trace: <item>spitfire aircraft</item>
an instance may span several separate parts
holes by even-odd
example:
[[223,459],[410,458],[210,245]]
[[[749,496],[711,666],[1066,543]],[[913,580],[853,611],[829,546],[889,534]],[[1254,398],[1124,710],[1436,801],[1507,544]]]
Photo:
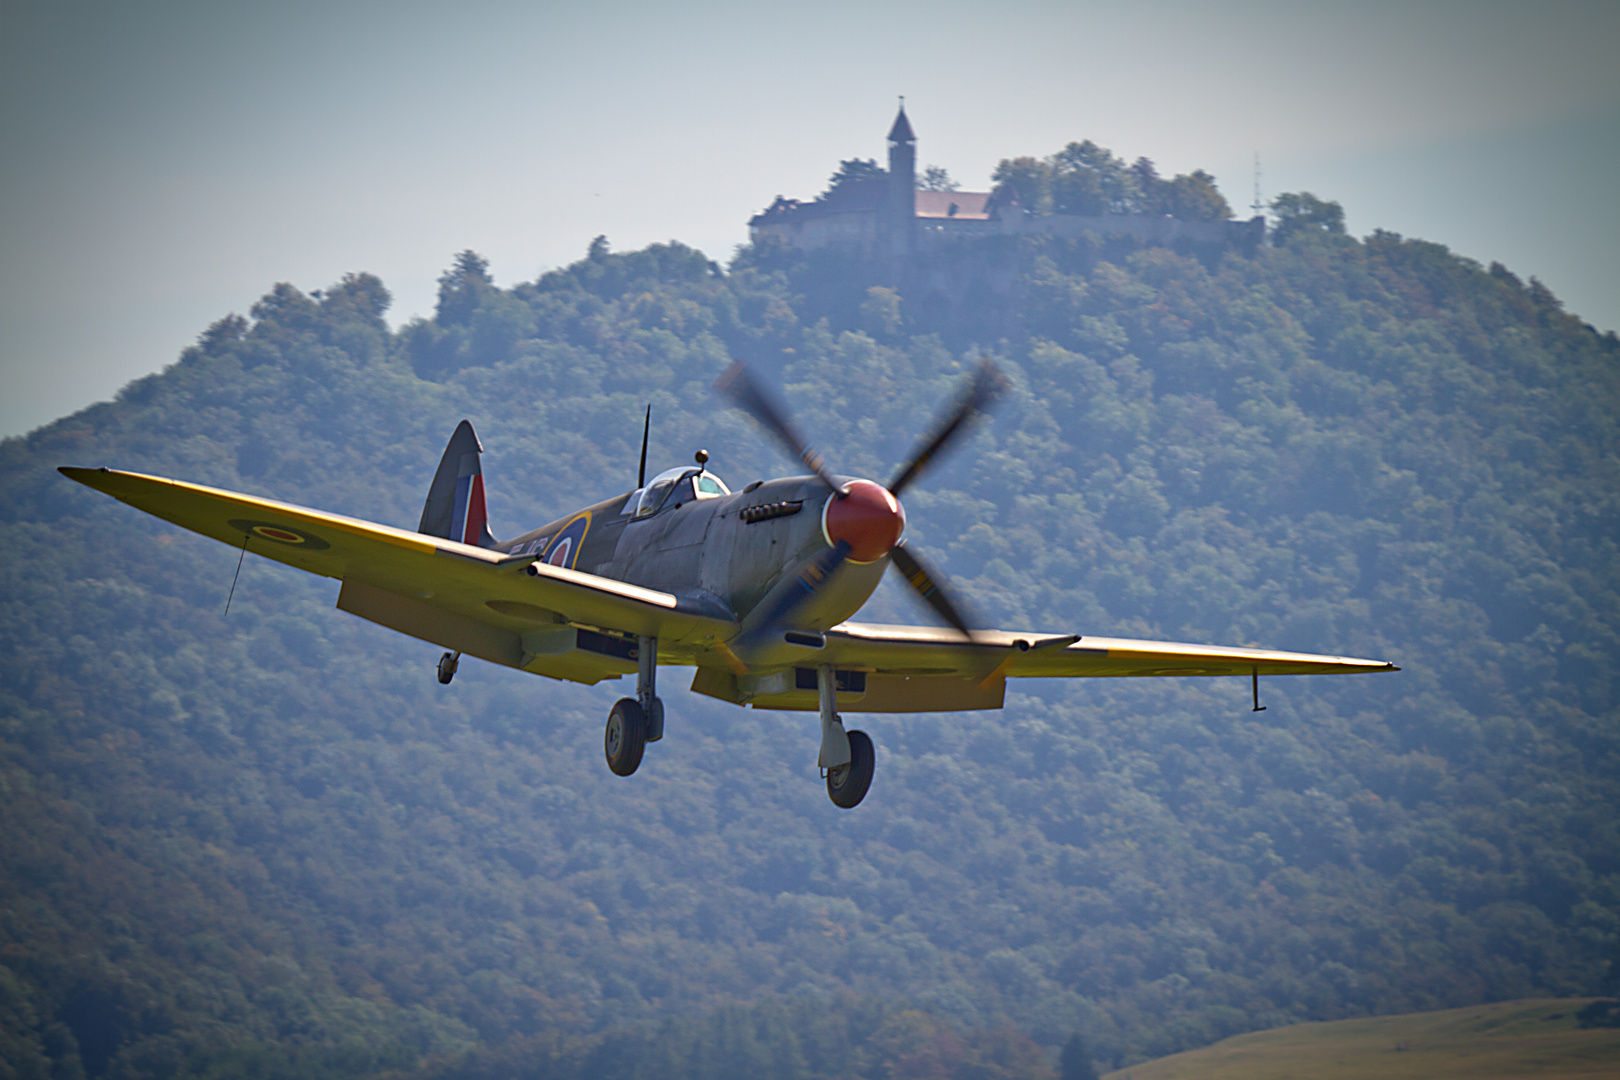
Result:
[[[1247,676],[1257,699],[1260,675],[1394,671],[1389,662],[1257,649],[974,628],[923,557],[904,541],[906,516],[899,497],[1001,389],[1002,375],[987,361],[977,368],[961,397],[887,484],[834,474],[739,363],[716,386],[776,437],[809,474],[751,483],[736,493],[706,467],[708,454],[698,450],[694,464],[646,478],[646,426],[638,486],[505,542],[489,530],[479,439],[464,419],[453,433],[430,486],[418,528],[412,531],[201,485],[117,470],[63,467],[63,474],[155,516],[259,555],[341,581],[337,608],[444,648],[437,679],[450,684],[464,655],[558,679],[590,684],[634,674],[637,692],[611,707],[603,745],[609,769],[624,777],[636,772],[647,744],[664,737],[664,709],[655,687],[659,664],[695,667],[691,690],[739,705],[819,713],[819,762],[831,801],[847,809],[860,803],[872,781],[875,757],[869,736],[843,726],[841,712],[902,713],[1000,709],[1009,677]],[[896,626],[851,622],[892,565],[947,626]]]

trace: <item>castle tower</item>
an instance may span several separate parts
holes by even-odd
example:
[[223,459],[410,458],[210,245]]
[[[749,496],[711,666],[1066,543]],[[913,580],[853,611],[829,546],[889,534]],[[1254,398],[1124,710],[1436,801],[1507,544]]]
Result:
[[888,135],[888,159],[889,189],[884,212],[885,254],[894,257],[908,257],[915,251],[915,198],[916,182],[915,135],[905,112],[902,98],[898,113]]

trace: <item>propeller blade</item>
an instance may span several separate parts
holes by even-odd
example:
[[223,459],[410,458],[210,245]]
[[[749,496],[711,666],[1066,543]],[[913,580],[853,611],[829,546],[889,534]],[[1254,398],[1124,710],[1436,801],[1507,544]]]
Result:
[[922,599],[948,623],[969,639],[973,639],[973,633],[960,609],[940,587],[941,577],[929,567],[904,544],[893,547],[889,553],[893,565]]
[[829,487],[836,491],[841,487],[827,469],[823,457],[803,440],[788,422],[782,412],[760,386],[754,381],[745,365],[740,361],[736,361],[718,378],[714,388],[729,398],[735,405],[751,415]]
[[762,640],[781,628],[792,627],[792,614],[816,594],[824,584],[848,559],[851,549],[847,542],[842,541],[820,552],[798,573],[793,587],[784,592],[751,630],[747,631],[738,642],[741,651],[747,651],[749,645]]
[[926,468],[933,458],[952,442],[967,422],[984,408],[1006,388],[1007,379],[989,358],[985,358],[980,364],[955,408],[936,429],[935,433],[923,447],[916,451],[888,486],[890,493],[898,498],[902,492]]

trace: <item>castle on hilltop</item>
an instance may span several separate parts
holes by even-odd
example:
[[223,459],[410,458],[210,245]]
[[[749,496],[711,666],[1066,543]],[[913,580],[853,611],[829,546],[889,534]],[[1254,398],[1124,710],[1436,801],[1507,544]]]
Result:
[[748,221],[751,241],[775,238],[801,250],[837,248],[900,264],[944,245],[987,237],[1021,235],[1127,237],[1152,245],[1205,248],[1230,246],[1251,249],[1265,239],[1265,220],[1261,215],[1246,221],[1189,221],[1165,215],[1129,214],[1082,215],[1058,213],[1039,215],[1018,204],[1016,197],[987,192],[917,190],[916,137],[902,104],[888,134],[888,169],[837,182],[819,198],[807,202],[778,196],[772,204]]

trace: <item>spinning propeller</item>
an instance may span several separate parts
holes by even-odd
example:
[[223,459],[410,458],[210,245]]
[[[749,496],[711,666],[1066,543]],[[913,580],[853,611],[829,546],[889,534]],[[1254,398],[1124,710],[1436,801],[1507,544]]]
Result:
[[798,588],[788,591],[758,623],[761,633],[789,624],[794,611],[812,597],[846,561],[872,562],[887,554],[908,584],[942,618],[966,637],[972,636],[966,617],[942,586],[940,576],[901,540],[906,518],[898,497],[1006,386],[1006,379],[989,359],[982,360],[954,407],[942,414],[930,437],[916,449],[886,488],[870,480],[838,481],[827,469],[824,458],[802,438],[739,360],[717,380],[716,389],[751,415],[834,492],[824,511],[823,528],[832,546],[814,558],[798,576]]

